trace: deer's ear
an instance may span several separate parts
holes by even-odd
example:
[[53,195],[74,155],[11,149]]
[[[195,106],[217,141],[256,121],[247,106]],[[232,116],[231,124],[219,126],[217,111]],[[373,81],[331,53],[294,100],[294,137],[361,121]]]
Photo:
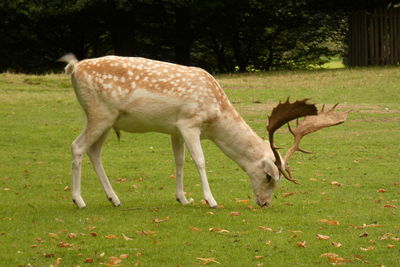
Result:
[[279,181],[280,178],[279,171],[274,163],[275,162],[273,162],[269,160],[263,160],[262,163],[264,172],[266,176],[266,179],[270,181],[272,178],[275,182]]

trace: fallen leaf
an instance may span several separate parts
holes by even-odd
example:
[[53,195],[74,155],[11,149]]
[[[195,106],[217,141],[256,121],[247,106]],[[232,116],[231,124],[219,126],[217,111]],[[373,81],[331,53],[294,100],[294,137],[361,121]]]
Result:
[[123,238],[127,241],[133,240],[133,239],[127,236],[123,233],[122,234]]
[[336,263],[340,263],[351,262],[351,260],[350,259],[346,259],[341,257],[328,257],[328,260],[331,262]]
[[394,237],[390,238],[395,241],[400,241],[400,238]]
[[272,233],[273,229],[268,227],[262,226],[258,226],[258,229],[264,231],[271,231]]
[[286,192],[288,193],[283,193],[283,197],[285,197],[285,198],[290,196],[296,193],[292,192]]
[[229,232],[228,230],[217,227],[213,228],[209,228],[209,231],[212,232],[224,233],[228,233]]
[[141,235],[147,236],[148,235],[156,235],[156,232],[154,231],[149,230],[145,231],[147,230],[143,230],[141,231],[137,231],[136,234]]
[[49,254],[45,253],[43,256],[46,258],[51,258],[55,256],[54,254]]
[[297,247],[301,247],[306,248],[306,241],[301,241],[303,242],[297,242],[296,245]]
[[369,234],[365,232],[363,233],[362,233],[358,236],[361,237],[367,237],[368,235]]
[[331,184],[332,185],[339,187],[343,185],[342,184],[336,181],[332,181]]
[[236,202],[238,203],[242,203],[247,204],[251,201],[247,200],[241,200],[237,199]]
[[170,219],[170,217],[168,216],[166,217],[161,219],[157,218],[153,219],[152,221],[155,223],[159,223],[167,221],[171,220]]
[[69,233],[67,236],[71,239],[78,237],[77,236],[77,234],[75,233]]
[[318,234],[316,235],[318,239],[323,240],[329,240],[330,238],[331,237],[324,235]]
[[116,265],[122,262],[122,260],[116,257],[109,257],[108,259],[110,264]]
[[94,259],[92,258],[86,258],[85,261],[85,263],[93,263],[94,261]]
[[98,234],[95,232],[93,232],[89,234],[92,235],[90,236],[97,237]]
[[62,241],[56,246],[61,247],[73,247],[73,245],[69,243]]
[[400,184],[400,182],[395,182],[394,184],[395,186],[399,186]]
[[214,263],[221,264],[214,258],[206,258],[196,257],[198,258],[195,258],[203,262],[197,264],[201,265],[205,265],[210,263]]
[[384,189],[383,189],[378,189],[377,192],[379,193],[383,193],[388,191]]
[[388,248],[392,248],[396,246],[392,244],[388,244],[387,247]]
[[52,238],[59,239],[59,238],[58,234],[54,233],[48,233],[48,236]]
[[198,228],[190,226],[189,225],[189,229],[192,231],[197,232],[201,232],[202,230]]
[[324,253],[319,256],[321,257],[338,257],[339,255],[335,253]]
[[308,180],[313,181],[314,181],[314,182],[319,180],[316,178],[311,178]]
[[264,256],[255,256],[255,259],[260,259],[264,258]]
[[362,251],[368,251],[373,250],[376,248],[374,246],[370,246],[366,248],[360,247],[361,252]]
[[376,224],[372,224],[366,225],[368,224],[364,224],[360,226],[356,226],[355,229],[360,229],[369,228],[382,227],[382,225]]
[[331,243],[334,247],[338,247],[338,248],[342,246],[343,245],[339,242],[331,242]]
[[115,235],[111,234],[110,235],[106,235],[105,238],[108,239],[119,239],[119,237]]
[[122,183],[127,181],[127,179],[125,178],[120,178],[116,179],[116,182],[118,183]]
[[121,259],[127,259],[129,256],[129,254],[122,254],[118,257]]
[[267,246],[269,246],[273,243],[270,241],[266,241],[265,244]]
[[384,205],[383,207],[390,208],[397,208],[397,206],[390,204],[386,204],[388,205]]
[[328,225],[340,225],[340,222],[336,220],[335,220],[319,219],[318,222],[324,223]]
[[242,213],[238,212],[232,212],[231,211],[230,216],[238,216]]

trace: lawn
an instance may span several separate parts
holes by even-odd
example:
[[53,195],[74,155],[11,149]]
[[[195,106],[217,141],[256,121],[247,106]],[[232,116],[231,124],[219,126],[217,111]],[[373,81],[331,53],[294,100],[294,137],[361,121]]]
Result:
[[[195,266],[199,265],[232,266],[329,266],[333,264],[380,266],[400,266],[400,75],[397,67],[278,72],[216,76],[234,105],[254,130],[265,139],[265,119],[274,105],[290,96],[292,100],[310,97],[313,102],[330,105],[340,103],[338,110],[351,112],[345,123],[305,137],[302,143],[302,148],[315,152],[310,155],[298,153],[292,156],[291,166],[294,177],[301,181],[299,186],[282,179],[270,209],[261,209],[255,204],[247,175],[209,141],[203,141],[209,179],[214,196],[220,205],[220,209],[211,209],[201,201],[202,195],[199,178],[191,158],[187,154],[185,169],[185,191],[196,203],[184,207],[175,201],[174,163],[168,135],[158,134],[133,134],[123,133],[120,141],[111,134],[103,150],[103,163],[123,206],[115,208],[108,202],[87,158],[83,165],[83,196],[88,207],[80,210],[73,205],[70,194],[70,144],[82,129],[84,122],[83,113],[76,100],[67,75],[30,76],[4,73],[0,77],[0,266]],[[276,135],[278,147],[288,148],[292,141],[287,129],[282,129]]]

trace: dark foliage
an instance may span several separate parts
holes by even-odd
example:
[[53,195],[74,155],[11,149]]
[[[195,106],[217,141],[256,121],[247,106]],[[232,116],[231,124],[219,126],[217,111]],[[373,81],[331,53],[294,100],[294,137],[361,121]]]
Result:
[[370,9],[375,7],[388,5],[387,1],[360,1],[278,0],[139,0],[132,1],[124,0],[54,0],[50,1],[30,0],[8,0],[0,4],[0,71],[39,73],[61,70],[62,66],[55,61],[66,52],[74,52],[80,59],[111,54],[130,56],[141,56],[183,64],[200,66],[212,72],[247,71],[251,69],[268,70],[282,68],[300,68],[324,63],[323,58],[345,52],[340,45],[345,40],[347,28],[346,20],[349,12],[360,9]]

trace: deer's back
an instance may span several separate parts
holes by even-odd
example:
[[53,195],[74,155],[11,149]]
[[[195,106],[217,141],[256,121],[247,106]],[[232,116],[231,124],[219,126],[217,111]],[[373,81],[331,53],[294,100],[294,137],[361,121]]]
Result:
[[145,58],[108,56],[100,58],[84,60],[78,63],[73,74],[74,85],[79,101],[85,110],[90,113],[92,109],[98,108],[119,114],[114,126],[119,129],[134,132],[141,132],[154,131],[170,133],[176,131],[176,124],[186,121],[199,124],[207,123],[218,118],[223,110],[231,107],[226,95],[212,76],[202,69],[146,59]]

